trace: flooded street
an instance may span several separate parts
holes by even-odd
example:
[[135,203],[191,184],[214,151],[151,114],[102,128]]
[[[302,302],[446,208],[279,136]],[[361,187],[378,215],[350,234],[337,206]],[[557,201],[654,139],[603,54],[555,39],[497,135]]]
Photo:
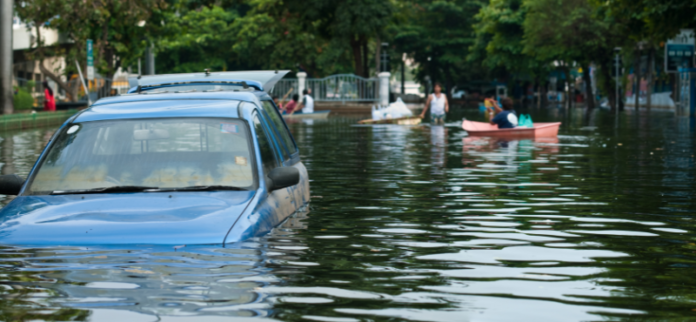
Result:
[[[484,118],[475,111],[449,115],[448,126],[356,126],[356,119],[307,120],[290,124],[310,175],[312,201],[306,212],[295,215],[267,236],[231,246],[135,247],[95,247],[35,248],[0,247],[0,321],[227,321],[266,320],[348,322],[353,321],[630,321],[685,321],[696,318],[696,158],[695,120],[666,113],[638,114],[626,112],[618,121],[607,111],[551,109],[521,111],[532,115],[535,122],[563,121],[558,139],[516,140],[468,137],[456,120]],[[17,173],[25,177],[55,128],[1,134],[0,151],[3,174]]]

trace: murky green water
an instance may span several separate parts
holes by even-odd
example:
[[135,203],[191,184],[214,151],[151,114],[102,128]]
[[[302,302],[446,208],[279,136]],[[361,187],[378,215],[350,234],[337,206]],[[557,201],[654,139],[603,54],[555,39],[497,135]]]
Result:
[[[353,126],[355,120],[338,119],[290,124],[312,178],[312,201],[309,212],[297,215],[267,236],[233,248],[191,247],[176,250],[166,247],[120,248],[0,249],[0,320],[187,321],[249,320],[320,321],[576,321],[601,320],[688,321],[696,319],[696,185],[694,120],[661,113],[624,115],[618,121],[603,111],[591,114],[554,108],[531,112],[535,121],[558,120],[565,122],[558,139],[509,141],[469,137],[454,123],[447,127]],[[27,173],[52,130],[34,130],[4,135],[0,147],[3,173]],[[474,112],[465,115],[472,120],[481,117]]]

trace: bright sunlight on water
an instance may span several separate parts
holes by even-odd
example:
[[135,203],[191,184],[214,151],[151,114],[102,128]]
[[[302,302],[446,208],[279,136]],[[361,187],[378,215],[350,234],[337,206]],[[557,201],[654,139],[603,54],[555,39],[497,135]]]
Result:
[[[511,321],[666,320],[685,321],[696,318],[694,213],[696,208],[694,120],[663,113],[622,115],[618,121],[608,112],[550,108],[530,111],[535,121],[563,121],[558,138],[538,140],[505,140],[468,136],[460,127],[460,118],[482,119],[476,112],[450,115],[448,126],[356,126],[356,119],[334,118],[327,121],[302,121],[290,124],[311,177],[312,201],[307,211],[293,217],[267,236],[224,248],[218,246],[154,247],[126,247],[0,248],[0,320],[150,321],[253,321]],[[55,128],[2,134],[1,150],[2,172],[26,175]]]

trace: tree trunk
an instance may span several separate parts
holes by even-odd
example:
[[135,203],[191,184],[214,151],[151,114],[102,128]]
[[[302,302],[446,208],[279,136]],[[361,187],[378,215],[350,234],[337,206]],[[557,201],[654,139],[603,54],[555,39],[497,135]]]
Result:
[[569,108],[572,107],[572,98],[571,100],[572,84],[571,78],[570,67],[566,64],[564,64],[563,70],[565,75],[566,81],[566,100],[567,104],[565,105]]
[[654,62],[655,50],[652,46],[648,52],[648,59],[647,63],[648,65],[647,76],[646,81],[647,79],[647,90],[646,107],[649,112],[651,108],[651,99],[653,84]]
[[639,106],[640,89],[641,81],[641,61],[642,51],[639,46],[636,50],[636,59],[634,65],[634,81],[635,87],[634,96],[635,94],[634,101],[634,107],[638,112]]
[[350,44],[353,54],[354,64],[355,74],[360,76],[363,70],[361,46],[362,44],[360,39],[351,39]]
[[546,106],[547,90],[546,82],[542,80],[542,82],[540,82],[539,89],[539,102],[538,100],[539,108],[543,107],[541,106]]
[[602,84],[602,90],[608,97],[612,112],[615,112],[618,107],[616,103],[616,96],[613,79],[611,71],[612,66],[612,62],[611,55],[607,55],[609,59],[603,59],[599,61],[599,70],[598,70],[601,75],[600,79]]
[[375,50],[375,74],[379,74],[381,71],[381,41],[379,36],[377,36],[375,40],[376,47]]
[[368,52],[368,43],[366,38],[363,38],[362,43],[363,62],[363,67],[362,76],[366,78],[370,77],[369,76]]
[[589,64],[584,64],[581,66],[583,70],[582,76],[585,86],[585,97],[586,105],[588,109],[595,109],[595,102],[593,93],[592,88],[592,82],[590,72],[590,68]]

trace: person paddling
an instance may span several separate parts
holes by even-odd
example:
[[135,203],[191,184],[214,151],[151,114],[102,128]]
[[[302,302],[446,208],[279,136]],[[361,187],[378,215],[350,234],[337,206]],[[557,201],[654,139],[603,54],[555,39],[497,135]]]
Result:
[[489,122],[493,125],[498,125],[498,129],[513,128],[518,125],[518,119],[515,112],[513,108],[513,100],[507,97],[501,100],[503,106],[502,110],[498,105],[499,104],[494,104],[493,106],[498,114]]
[[429,95],[427,100],[423,111],[420,116],[420,118],[424,118],[427,111],[430,107],[431,115],[431,123],[438,124],[445,124],[445,115],[449,110],[449,106],[446,95],[443,94],[441,85],[439,83],[435,83],[434,88],[434,94]]
[[298,94],[295,94],[291,97],[293,98],[288,103],[284,105],[283,110],[285,114],[292,114],[295,110],[297,107],[299,96]]
[[280,100],[278,96],[274,96],[273,99],[276,104],[276,105],[281,112],[282,110],[283,112],[286,99],[290,93],[295,89],[291,88],[290,89]]

